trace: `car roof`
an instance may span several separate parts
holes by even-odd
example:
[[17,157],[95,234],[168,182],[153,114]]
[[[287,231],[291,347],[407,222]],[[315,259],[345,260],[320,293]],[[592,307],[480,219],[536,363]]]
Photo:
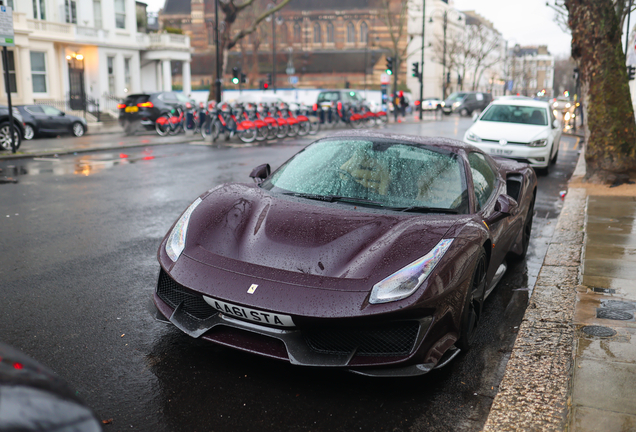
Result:
[[506,98],[502,99],[493,100],[492,105],[505,105],[524,106],[542,108],[549,108],[549,103],[545,101],[536,100],[528,98],[529,99],[518,98],[520,99],[514,98]]

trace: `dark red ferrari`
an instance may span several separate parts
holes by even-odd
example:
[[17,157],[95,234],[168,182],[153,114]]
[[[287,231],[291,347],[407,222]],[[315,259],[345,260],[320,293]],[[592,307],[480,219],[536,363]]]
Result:
[[162,242],[157,256],[161,267],[154,299],[157,319],[170,322],[190,336],[299,365],[346,368],[360,374],[378,376],[406,376],[423,374],[450,361],[457,353],[469,347],[481,315],[483,303],[506,271],[506,260],[524,258],[530,237],[537,184],[535,173],[528,165],[489,156],[476,148],[456,140],[386,134],[363,131],[342,133],[321,139],[306,147],[271,174],[268,165],[257,166],[251,174],[256,184],[223,184],[204,193],[185,210]]

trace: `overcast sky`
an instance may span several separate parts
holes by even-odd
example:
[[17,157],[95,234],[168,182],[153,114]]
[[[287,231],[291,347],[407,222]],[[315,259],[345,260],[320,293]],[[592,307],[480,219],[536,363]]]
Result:
[[[497,30],[501,32],[506,40],[512,45],[516,43],[523,45],[547,45],[550,52],[554,55],[569,55],[571,36],[562,31],[554,21],[554,11],[546,6],[546,0],[454,0],[455,6],[458,10],[474,10],[492,22]],[[148,10],[154,12],[163,7],[165,0],[144,0],[148,5]]]

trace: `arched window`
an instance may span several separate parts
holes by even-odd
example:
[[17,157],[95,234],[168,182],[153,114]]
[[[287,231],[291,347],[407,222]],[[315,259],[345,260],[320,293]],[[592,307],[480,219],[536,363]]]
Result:
[[315,23],[313,27],[313,39],[314,43],[322,43],[321,27],[319,23]]
[[355,43],[355,28],[353,24],[354,23],[349,22],[347,25],[347,43]]
[[363,21],[360,25],[360,42],[364,44],[366,44],[368,40],[368,27],[366,23],[364,22]]
[[330,43],[334,43],[334,27],[332,23],[330,22],[329,22],[326,29],[327,31],[327,42]]
[[283,44],[287,44],[288,42],[288,29],[286,25],[284,23],[280,25],[279,30],[280,38],[280,42]]
[[295,23],[293,27],[293,39],[294,43],[301,43],[301,28],[300,24],[296,23]]

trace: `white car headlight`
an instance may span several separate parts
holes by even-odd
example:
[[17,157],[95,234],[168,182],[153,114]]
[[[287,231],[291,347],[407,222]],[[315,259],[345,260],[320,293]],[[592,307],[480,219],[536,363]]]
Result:
[[452,243],[454,239],[443,239],[426,255],[403,268],[374,285],[371,294],[369,302],[372,304],[386,303],[403,299],[413,294],[430,274]]
[[479,142],[483,141],[482,140],[481,138],[472,132],[470,132],[466,135],[466,139],[470,141]]
[[457,101],[459,102],[454,102],[452,105],[453,108],[456,108],[460,106],[461,104],[461,102]]
[[541,139],[530,142],[528,145],[531,147],[543,147],[547,145],[547,139]]
[[185,246],[186,235],[190,217],[195,208],[202,202],[201,198],[197,198],[186,210],[181,216],[175,225],[166,243],[166,252],[172,261],[175,263],[183,251]]

